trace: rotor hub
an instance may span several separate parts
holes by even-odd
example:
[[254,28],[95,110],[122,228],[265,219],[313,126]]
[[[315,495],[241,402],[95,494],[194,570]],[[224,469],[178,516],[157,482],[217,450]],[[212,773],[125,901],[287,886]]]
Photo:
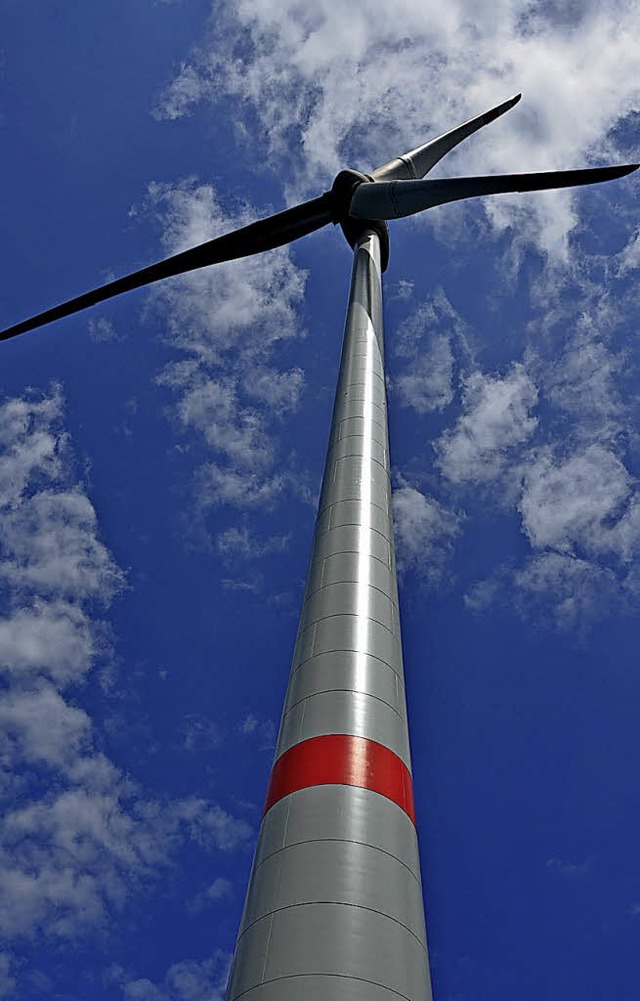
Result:
[[386,271],[389,260],[389,235],[387,223],[383,220],[367,219],[356,219],[348,215],[354,193],[357,187],[364,182],[373,181],[370,176],[352,169],[343,169],[337,174],[331,189],[332,220],[334,225],[339,224],[349,245],[353,249],[366,229],[375,231],[380,240],[381,260],[382,272]]

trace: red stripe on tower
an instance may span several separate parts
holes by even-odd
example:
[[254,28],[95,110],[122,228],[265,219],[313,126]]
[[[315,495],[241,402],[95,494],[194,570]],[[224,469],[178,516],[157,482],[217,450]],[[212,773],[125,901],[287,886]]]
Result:
[[363,737],[343,734],[331,734],[308,739],[291,747],[281,755],[275,763],[272,771],[264,810],[264,814],[279,800],[296,791],[318,785],[336,784],[354,786],[371,790],[393,801],[416,823],[412,779],[411,774],[402,760],[388,748],[381,744]]

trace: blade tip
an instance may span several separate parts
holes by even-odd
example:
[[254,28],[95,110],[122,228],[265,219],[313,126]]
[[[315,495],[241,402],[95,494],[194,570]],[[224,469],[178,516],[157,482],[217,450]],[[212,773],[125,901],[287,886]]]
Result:
[[486,113],[483,117],[484,121],[483,122],[484,125],[491,123],[507,111],[510,110],[520,101],[522,94],[518,93]]
[[640,167],[640,163],[632,163],[611,168],[613,172],[613,178],[618,178],[626,176],[636,171]]

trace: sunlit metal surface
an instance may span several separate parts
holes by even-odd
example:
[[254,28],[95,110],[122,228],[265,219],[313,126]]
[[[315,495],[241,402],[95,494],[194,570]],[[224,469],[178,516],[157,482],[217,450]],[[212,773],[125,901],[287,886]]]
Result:
[[309,571],[265,814],[262,823],[228,991],[228,1001],[281,1001],[289,999],[372,1001],[396,998],[427,1001],[431,998],[417,840],[413,817],[409,751],[393,539],[382,330],[380,253],[378,235],[366,230],[355,249],[353,276],[334,413]]

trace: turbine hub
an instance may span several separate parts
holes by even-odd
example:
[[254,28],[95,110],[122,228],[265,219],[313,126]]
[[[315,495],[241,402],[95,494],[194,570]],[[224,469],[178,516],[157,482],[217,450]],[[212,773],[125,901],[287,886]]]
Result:
[[388,227],[385,221],[372,219],[356,219],[351,217],[349,213],[354,193],[357,187],[364,182],[371,182],[372,178],[368,175],[352,169],[343,169],[337,175],[330,190],[332,218],[334,225],[339,224],[349,245],[353,249],[365,229],[373,229],[379,237],[380,241],[382,272],[386,271],[389,260],[389,238]]
[[352,169],[343,169],[337,175],[331,188],[332,220],[335,224],[342,223],[348,216],[353,195],[357,187],[362,183],[373,180],[368,175]]

